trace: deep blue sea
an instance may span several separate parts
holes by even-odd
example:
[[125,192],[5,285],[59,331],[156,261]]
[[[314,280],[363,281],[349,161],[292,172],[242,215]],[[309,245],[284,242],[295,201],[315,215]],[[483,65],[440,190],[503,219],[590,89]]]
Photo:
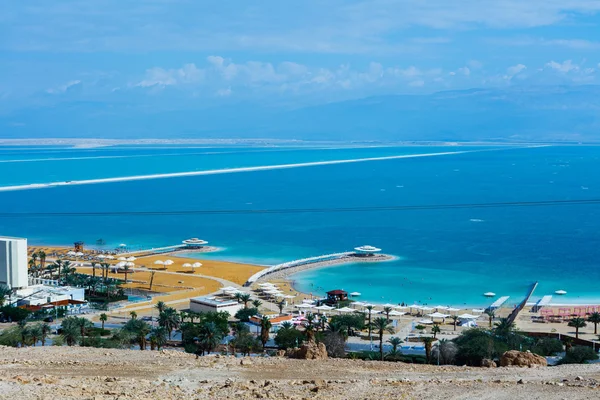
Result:
[[[520,301],[533,281],[540,281],[534,298],[562,289],[569,293],[563,297],[553,297],[555,302],[582,302],[600,299],[600,205],[561,205],[563,206],[278,214],[217,214],[85,216],[0,216],[0,235],[28,237],[31,244],[69,244],[80,239],[93,246],[99,238],[108,242],[107,248],[124,242],[131,246],[168,246],[190,237],[200,237],[225,250],[211,255],[197,255],[268,265],[293,259],[349,250],[364,243],[376,246],[400,258],[393,262],[339,266],[302,272],[292,277],[300,290],[315,293],[337,288],[362,292],[364,299],[377,302],[421,302],[433,305],[490,305],[481,294],[488,291],[510,296],[509,304]],[[52,213],[134,211],[238,210],[451,204],[600,198],[600,147],[483,148],[479,147],[378,147],[325,149],[307,148],[273,148],[140,146],[82,149],[39,147],[0,147],[0,187],[140,175],[339,160],[470,150],[470,153],[222,174],[55,187],[35,190],[0,191],[1,213]]]

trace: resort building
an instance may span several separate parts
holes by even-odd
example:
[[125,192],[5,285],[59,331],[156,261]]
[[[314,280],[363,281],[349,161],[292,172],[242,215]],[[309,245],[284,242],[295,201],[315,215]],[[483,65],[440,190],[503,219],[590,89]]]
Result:
[[348,294],[346,291],[337,289],[339,290],[333,290],[326,293],[327,294],[327,298],[326,302],[329,304],[334,304],[340,301],[343,301],[348,300]]
[[185,248],[192,249],[200,249],[209,243],[207,241],[196,238],[190,238],[192,239],[187,239],[182,241],[182,242],[185,247]]
[[381,249],[368,245],[358,247],[354,248],[354,252],[355,250],[354,256],[361,257],[371,257],[375,255],[377,253],[381,252]]
[[201,313],[206,312],[219,312],[224,311],[228,312],[230,316],[234,316],[242,307],[243,309],[243,304],[239,303],[237,300],[223,299],[212,297],[198,297],[190,299],[190,311],[195,312]]
[[28,309],[32,311],[36,311],[40,309],[47,309],[56,306],[66,307],[70,309],[83,307],[88,303],[85,300],[85,289],[83,288],[64,286],[50,286],[37,284],[39,285],[33,285],[23,289],[17,290],[13,298],[16,302],[16,306]]
[[14,289],[23,288],[28,287],[28,273],[27,266],[28,262],[27,253],[27,239],[23,238],[0,237],[0,283]]

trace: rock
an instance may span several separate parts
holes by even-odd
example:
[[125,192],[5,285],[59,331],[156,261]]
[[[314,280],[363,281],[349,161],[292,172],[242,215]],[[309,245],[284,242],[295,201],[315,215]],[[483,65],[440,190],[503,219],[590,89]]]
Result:
[[284,357],[286,355],[286,351],[284,350],[278,350],[277,353],[276,353],[278,357]]
[[535,354],[526,352],[520,352],[515,350],[511,350],[504,353],[501,358],[500,363],[501,367],[511,366],[526,367],[530,367],[547,366],[547,362],[545,358]]
[[580,376],[578,376],[574,379],[577,381],[581,381],[584,379]]
[[246,359],[243,359],[240,361],[240,365],[246,365],[244,366],[252,365],[252,362],[251,361]]
[[318,344],[314,341],[310,341],[305,344],[301,346],[298,350],[293,353],[293,358],[301,359],[320,360],[328,359],[326,347],[323,343],[318,343]]
[[490,368],[495,368],[497,367],[496,363],[492,360],[488,359],[483,359],[481,362],[481,367]]
[[517,384],[523,384],[526,382],[522,379],[519,379],[517,382]]

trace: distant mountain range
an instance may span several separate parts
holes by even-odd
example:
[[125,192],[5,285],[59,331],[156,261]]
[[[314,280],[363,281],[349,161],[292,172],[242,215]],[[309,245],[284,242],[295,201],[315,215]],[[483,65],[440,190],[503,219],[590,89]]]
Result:
[[567,87],[514,87],[506,89],[478,89],[442,92],[426,95],[389,95],[317,105],[296,109],[246,103],[226,104],[213,107],[197,106],[182,102],[172,104],[170,109],[158,102],[146,103],[138,97],[136,101],[98,102],[68,101],[31,108],[26,108],[0,114],[0,138],[175,138],[261,138],[323,140],[424,141],[491,141],[518,142],[523,141],[600,142],[600,86],[571,86]]

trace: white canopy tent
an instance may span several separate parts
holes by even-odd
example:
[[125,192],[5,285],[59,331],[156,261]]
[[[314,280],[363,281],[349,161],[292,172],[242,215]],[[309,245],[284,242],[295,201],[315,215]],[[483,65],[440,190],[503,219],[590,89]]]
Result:
[[479,318],[479,316],[466,313],[464,314],[462,314],[458,315],[458,318],[461,319],[475,319]]
[[438,312],[433,312],[435,313],[428,314],[426,315],[432,318],[446,318],[450,316],[451,315],[445,314],[440,313]]

